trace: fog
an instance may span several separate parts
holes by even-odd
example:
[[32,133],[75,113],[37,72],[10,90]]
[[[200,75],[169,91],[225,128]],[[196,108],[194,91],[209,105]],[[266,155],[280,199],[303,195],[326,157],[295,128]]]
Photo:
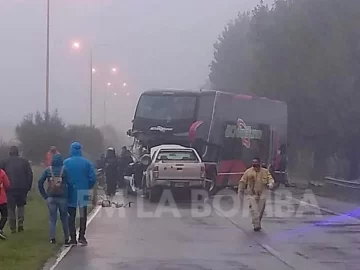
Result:
[[[227,22],[236,17],[237,13],[253,7],[258,1],[248,0],[85,0],[51,0],[50,37],[50,110],[57,109],[67,123],[89,124],[89,98],[90,48],[93,48],[94,84],[94,123],[101,126],[104,122],[104,93],[108,91],[107,112],[107,123],[112,123],[118,130],[122,126],[130,127],[130,119],[139,93],[150,88],[166,87],[175,88],[199,88],[207,79],[209,70],[208,66],[213,57],[213,45]],[[0,53],[0,89],[2,97],[0,106],[2,137],[7,137],[8,128],[19,122],[25,114],[39,110],[44,111],[45,105],[45,62],[46,28],[46,0],[0,0],[0,30],[2,38]],[[74,50],[71,46],[74,41],[80,42],[80,50]],[[118,68],[116,74],[109,74],[112,67]],[[105,86],[107,82],[113,83],[110,87]],[[123,87],[125,81],[127,86]]]

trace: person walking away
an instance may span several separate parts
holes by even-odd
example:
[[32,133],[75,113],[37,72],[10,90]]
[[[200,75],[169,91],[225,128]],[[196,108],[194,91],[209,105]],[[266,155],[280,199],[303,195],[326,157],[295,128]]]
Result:
[[106,195],[109,196],[114,196],[116,192],[117,182],[119,178],[119,162],[114,148],[108,148],[107,151],[105,159],[105,166],[106,186]]
[[45,164],[47,167],[51,166],[53,157],[56,154],[60,154],[56,147],[57,146],[51,146],[50,150],[48,151],[46,155]]
[[8,178],[6,174],[3,170],[0,170],[0,217],[1,215],[0,222],[0,239],[6,240],[7,239],[5,235],[4,234],[3,230],[6,224],[8,218],[7,197],[6,192],[10,185],[9,179]]
[[119,183],[119,187],[123,187],[125,184],[125,182],[124,177],[129,165],[129,164],[133,162],[131,153],[127,148],[126,146],[123,146],[121,151],[120,158],[120,167],[119,174],[120,172]]
[[[50,244],[56,244],[56,233],[57,213],[59,210],[60,219],[62,223],[63,232],[64,236],[64,242],[65,246],[69,246],[69,229],[67,201],[68,196],[70,187],[66,171],[63,165],[63,160],[60,154],[54,154],[51,166],[45,169],[38,182],[38,188],[41,195],[46,200],[49,212],[49,218]],[[47,192],[44,187],[45,181],[47,184]]]
[[4,170],[9,179],[10,183],[10,187],[7,191],[8,207],[8,217],[10,229],[12,233],[15,233],[17,227],[18,233],[24,231],[25,207],[27,203],[27,193],[31,190],[33,179],[33,174],[31,166],[29,161],[19,156],[19,149],[15,146],[11,146],[9,150],[9,156],[1,165],[1,169]]
[[97,177],[98,179],[98,186],[105,189],[105,164],[106,166],[105,158],[105,154],[101,154],[100,159],[95,162],[97,163],[96,165],[97,173],[99,173]]
[[261,167],[260,158],[254,158],[252,162],[252,167],[246,170],[239,183],[238,191],[240,196],[244,194],[248,195],[249,204],[253,227],[255,231],[261,231],[261,222],[265,208],[266,202],[267,193],[266,189],[267,187],[271,189],[274,187],[274,181],[269,171],[265,168]]
[[96,182],[96,175],[93,166],[90,161],[83,157],[82,156],[82,145],[78,142],[73,142],[70,147],[70,157],[65,160],[64,164],[71,187],[71,193],[68,200],[69,227],[70,235],[70,244],[77,245],[75,224],[77,207],[79,207],[80,217],[79,244],[83,245],[87,245],[87,241],[85,237],[87,218],[87,206],[89,202],[89,190],[93,188]]

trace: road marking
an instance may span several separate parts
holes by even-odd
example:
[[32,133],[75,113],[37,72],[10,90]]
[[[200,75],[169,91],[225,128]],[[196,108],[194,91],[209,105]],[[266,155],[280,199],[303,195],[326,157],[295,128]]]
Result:
[[[53,265],[48,269],[50,270],[54,270],[64,258],[69,252],[71,250],[72,246],[68,247],[63,247],[59,254],[58,255],[56,260]],[[87,221],[87,226],[89,225],[101,209],[101,206],[96,206],[90,214]]]
[[252,239],[253,241],[259,245],[264,249],[270,254],[283,263],[292,269],[295,269],[295,267],[293,266],[285,259],[274,249],[267,245],[262,243],[255,238],[250,236],[250,234],[241,227],[233,220],[223,215],[219,210],[214,207],[214,210],[219,214],[217,215],[221,216],[237,227],[240,230],[248,237]]

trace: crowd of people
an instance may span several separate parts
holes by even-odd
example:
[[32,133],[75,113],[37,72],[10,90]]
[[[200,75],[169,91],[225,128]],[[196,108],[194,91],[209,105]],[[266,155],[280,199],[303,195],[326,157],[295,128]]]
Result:
[[[78,142],[73,142],[70,147],[70,156],[64,160],[60,154],[54,146],[47,154],[45,161],[46,168],[40,177],[38,184],[39,192],[46,201],[49,211],[50,243],[55,244],[57,240],[55,236],[57,216],[59,211],[62,224],[64,237],[65,246],[78,244],[87,245],[87,241],[85,235],[87,220],[87,207],[89,203],[89,190],[92,189],[96,182],[96,175],[93,164],[88,160],[82,156],[82,145]],[[19,151],[16,146],[12,146],[9,151],[9,157],[1,163],[0,178],[0,238],[6,240],[3,230],[8,220],[11,233],[23,232],[24,228],[25,206],[27,202],[27,194],[31,190],[33,179],[33,172],[29,161],[19,156]],[[80,218],[80,230],[77,238],[75,223],[76,218],[77,208],[79,208]]]
[[[89,199],[89,190],[93,188],[96,182],[96,175],[94,167],[91,162],[82,156],[82,147],[80,143],[75,142],[70,145],[70,156],[64,160],[56,147],[52,147],[45,157],[46,168],[38,180],[38,190],[46,202],[49,210],[50,243],[56,244],[56,227],[57,217],[59,212],[63,230],[65,246],[80,244],[87,245],[87,241],[85,237]],[[9,148],[9,157],[0,163],[0,239],[7,239],[3,231],[8,220],[11,233],[24,232],[25,209],[28,193],[31,189],[33,180],[33,174],[30,162],[19,155],[19,150],[15,145]],[[239,182],[238,192],[240,196],[247,193],[249,200],[250,211],[252,218],[252,223],[255,231],[261,230],[261,222],[265,208],[266,200],[266,187],[272,189],[275,183],[268,169],[261,167],[260,158],[254,158],[252,167],[246,170]],[[121,188],[128,184],[124,179],[129,164],[133,162],[131,153],[126,147],[122,147],[119,157],[114,148],[108,148],[106,154],[102,155],[96,167],[104,171],[106,182],[106,194],[114,197],[117,188]],[[75,225],[76,215],[78,207],[80,215],[80,226],[78,239]]]
[[122,188],[129,184],[125,182],[124,177],[128,168],[129,164],[133,162],[132,156],[130,151],[128,150],[126,146],[123,146],[119,157],[116,153],[115,148],[108,148],[106,154],[102,156],[98,163],[98,168],[103,170],[105,174],[106,184],[106,195],[111,197],[115,195],[117,188]]

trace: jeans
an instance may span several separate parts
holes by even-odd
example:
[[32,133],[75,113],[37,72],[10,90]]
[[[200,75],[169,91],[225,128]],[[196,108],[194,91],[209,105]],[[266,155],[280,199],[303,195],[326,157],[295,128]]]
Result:
[[[24,191],[9,191],[7,195],[8,199],[8,215],[9,223],[11,231],[16,231],[16,225],[18,225],[18,228],[22,228],[23,227],[25,212],[25,207],[27,199],[27,193]],[[18,224],[17,224],[16,220],[17,219],[18,220]]]
[[[68,207],[69,220],[69,224],[70,236],[72,240],[76,240],[76,224],[75,226],[76,220],[76,214],[77,208],[75,207]],[[80,214],[80,222],[79,239],[81,239],[85,237],[85,233],[87,224],[87,206],[85,206],[79,208]]]
[[1,232],[4,228],[8,218],[8,213],[7,204],[0,204],[0,213],[1,217],[0,222],[0,230]]
[[49,211],[49,219],[50,239],[56,238],[55,237],[56,231],[57,213],[59,210],[60,218],[62,224],[64,236],[65,240],[69,238],[69,220],[67,210],[67,198],[50,197],[48,198],[47,199],[47,203]]

